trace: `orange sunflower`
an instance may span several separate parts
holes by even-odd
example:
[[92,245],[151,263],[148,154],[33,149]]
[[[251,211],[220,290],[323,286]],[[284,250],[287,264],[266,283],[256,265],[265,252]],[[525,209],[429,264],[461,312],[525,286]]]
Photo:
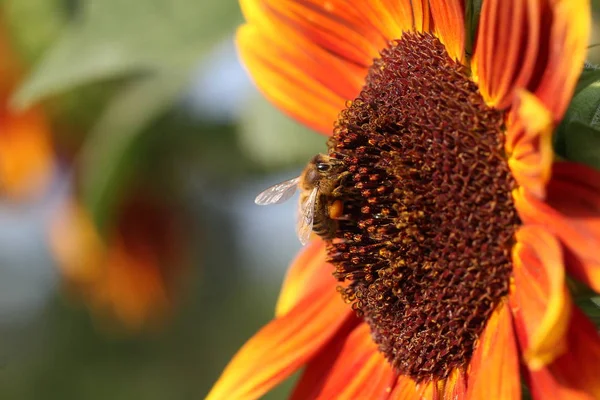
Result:
[[17,53],[13,47],[9,33],[5,25],[4,16],[0,9],[0,194],[14,200],[22,200],[35,195],[39,195],[51,178],[54,167],[54,154],[49,122],[41,108],[37,106],[22,110],[15,110],[10,104],[10,99],[20,82],[24,72]]
[[162,321],[175,302],[179,280],[182,276],[183,250],[181,243],[181,228],[178,216],[171,208],[145,190],[134,190],[125,196],[119,204],[106,232],[103,236],[85,208],[72,199],[67,200],[53,222],[50,236],[52,249],[67,284],[72,291],[84,298],[89,305],[100,317],[99,322],[103,324],[115,322],[132,331],[138,331]]
[[600,173],[582,165],[555,160],[551,138],[570,101],[585,58],[591,16],[588,0],[483,0],[472,56],[466,52],[465,4],[459,0],[241,0],[247,23],[239,29],[237,39],[241,57],[260,90],[286,113],[329,137],[328,154],[346,165],[350,177],[340,181],[345,218],[338,221],[335,241],[314,240],[292,265],[282,289],[274,319],[243,346],[208,395],[208,399],[256,399],[301,367],[305,367],[291,398],[390,399],[436,398],[513,399],[521,397],[521,376],[535,399],[600,398],[600,339],[595,327],[574,305],[566,285],[567,274],[600,292]]

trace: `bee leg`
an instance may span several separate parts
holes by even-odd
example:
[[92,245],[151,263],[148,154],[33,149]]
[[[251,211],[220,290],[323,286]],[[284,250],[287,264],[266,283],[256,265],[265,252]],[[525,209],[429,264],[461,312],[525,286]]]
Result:
[[341,186],[337,186],[331,193],[331,195],[334,197],[342,197],[343,195],[343,189],[345,189]]

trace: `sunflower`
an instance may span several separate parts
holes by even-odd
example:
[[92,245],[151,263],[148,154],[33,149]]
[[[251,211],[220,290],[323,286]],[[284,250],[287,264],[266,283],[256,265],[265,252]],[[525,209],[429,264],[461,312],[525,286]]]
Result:
[[11,107],[10,99],[20,82],[24,72],[16,52],[13,48],[8,30],[5,25],[2,12],[0,12],[0,193],[14,200],[20,200],[39,194],[50,180],[54,167],[54,153],[50,129],[50,124],[41,108],[36,106],[23,110],[17,110]]
[[177,217],[169,207],[144,190],[138,190],[127,194],[117,207],[114,218],[104,233],[100,231],[85,208],[74,199],[67,200],[54,219],[50,231],[50,244],[59,267],[71,292],[86,300],[88,304],[98,315],[100,324],[115,323],[132,331],[138,331],[160,321],[172,307],[176,292],[176,286],[184,271],[180,267],[182,263],[182,252],[180,228]]
[[[237,31],[240,56],[261,92],[286,113],[328,137],[328,154],[346,165],[351,177],[340,182],[345,218],[339,221],[334,241],[313,240],[292,265],[283,286],[274,319],[242,347],[208,395],[208,399],[256,399],[298,369],[305,367],[291,397],[295,399],[322,398],[360,399],[465,398],[513,399],[521,397],[521,377],[535,399],[600,398],[600,339],[594,326],[574,305],[566,283],[573,278],[600,292],[600,173],[585,166],[556,159],[551,138],[569,103],[584,62],[590,25],[590,4],[583,0],[483,0],[477,30],[467,29],[464,2],[457,0],[241,0],[242,9],[248,22]],[[472,53],[467,47],[467,35],[474,30]]]

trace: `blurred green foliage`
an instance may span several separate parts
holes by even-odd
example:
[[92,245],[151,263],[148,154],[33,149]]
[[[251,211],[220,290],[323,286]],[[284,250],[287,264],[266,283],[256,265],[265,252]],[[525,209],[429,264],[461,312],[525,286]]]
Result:
[[[216,122],[196,116],[182,106],[182,97],[189,91],[193,74],[203,73],[203,61],[225,41],[231,42],[236,28],[242,21],[237,0],[205,0],[2,0],[1,4],[13,39],[30,72],[12,101],[15,108],[42,102],[52,119],[57,156],[73,174],[76,192],[102,231],[113,223],[117,206],[132,185],[146,185],[188,215],[186,241],[193,244],[193,269],[180,287],[179,306],[166,325],[151,332],[129,333],[100,326],[76,299],[60,293],[47,306],[39,318],[24,326],[0,326],[0,343],[6,344],[0,352],[0,399],[173,399],[202,398],[240,345],[271,317],[279,285],[251,282],[244,255],[235,253],[233,214],[214,209],[203,197],[211,195],[190,187],[190,178],[203,182],[216,193],[231,192],[252,177],[284,167],[302,165],[314,152],[324,149],[324,140],[289,120],[263,100],[248,99],[239,120]],[[263,140],[272,144],[266,151],[256,144]],[[278,277],[267,282],[282,281],[282,267]],[[281,392],[275,391],[269,398],[281,398]]]

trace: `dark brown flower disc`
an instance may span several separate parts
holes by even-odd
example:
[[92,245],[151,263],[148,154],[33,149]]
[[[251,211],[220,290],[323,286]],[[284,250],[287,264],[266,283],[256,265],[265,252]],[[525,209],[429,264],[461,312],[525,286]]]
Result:
[[516,187],[504,151],[504,114],[487,106],[465,67],[451,59],[438,39],[429,34],[405,33],[401,39],[391,43],[371,67],[361,94],[342,111],[329,144],[329,154],[345,162],[351,175],[342,182],[344,209],[348,219],[340,222],[336,240],[329,244],[328,253],[338,279],[347,282],[342,295],[370,326],[374,340],[396,370],[418,381],[447,377],[454,368],[466,367],[477,339],[498,302],[508,294],[511,269],[511,252],[515,230],[520,224],[510,193]]

